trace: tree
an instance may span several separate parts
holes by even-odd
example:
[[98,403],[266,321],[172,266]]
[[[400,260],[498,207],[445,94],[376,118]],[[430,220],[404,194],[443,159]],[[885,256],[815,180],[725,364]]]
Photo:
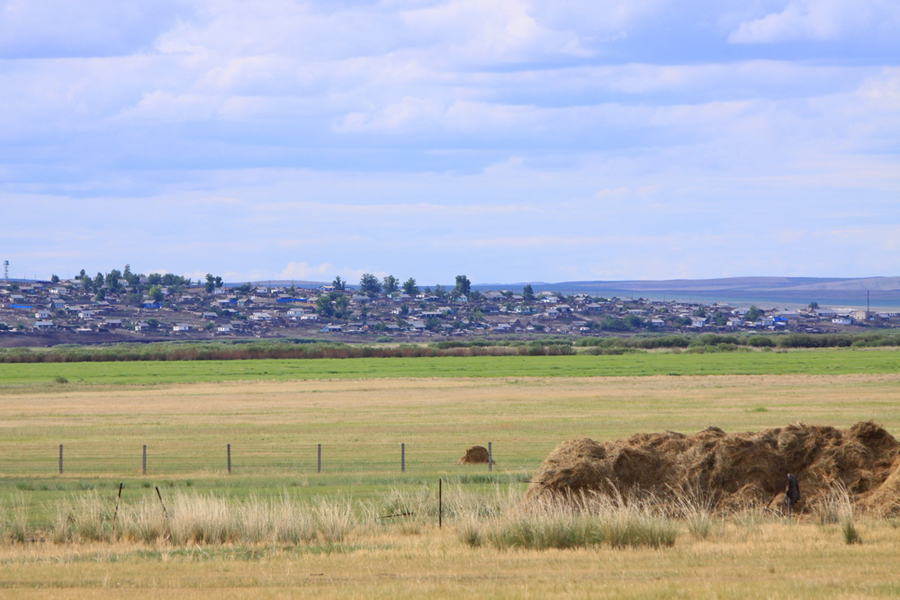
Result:
[[60,282],[60,278],[55,274],[54,273],[51,277],[51,283],[56,284],[57,284]]
[[116,269],[112,269],[106,276],[106,283],[109,287],[110,291],[114,293],[120,291],[121,287],[120,280],[122,275],[121,272]]
[[412,277],[411,277],[405,281],[402,286],[403,292],[408,295],[413,297],[419,294],[419,289],[416,280]]
[[434,295],[442,300],[447,296],[447,292],[445,288],[441,285],[437,284],[434,289]]
[[334,310],[330,296],[326,295],[318,297],[316,304],[316,312],[319,316],[324,317],[332,317],[334,313]]
[[132,273],[131,269],[130,264],[126,264],[122,276],[130,286],[134,286],[139,283],[140,277]]
[[221,276],[216,276],[215,279],[215,288],[219,288],[223,287],[224,283],[224,282]]
[[360,283],[360,292],[371,298],[373,298],[381,292],[382,286],[377,277],[370,273],[365,273],[361,276]]
[[389,275],[383,278],[383,290],[385,294],[389,295],[398,290],[399,282],[393,275]]
[[333,286],[336,291],[345,291],[345,283],[341,278],[340,276],[336,276],[333,282]]
[[215,290],[216,284],[215,276],[210,273],[206,273],[206,284],[205,288],[207,293],[211,293]]
[[93,288],[97,289],[101,288],[104,285],[105,281],[104,276],[102,273],[98,272],[94,279],[93,284],[94,282]]
[[819,309],[819,305],[817,302],[813,301],[808,306],[808,308],[812,310],[816,310]]
[[523,289],[523,298],[526,303],[531,303],[535,301],[535,295],[531,284],[527,284]]
[[456,285],[454,289],[454,295],[458,297],[459,296],[468,296],[470,289],[471,283],[469,279],[464,275],[457,275],[456,278]]
[[154,302],[160,302],[163,300],[164,296],[161,286],[157,284],[150,287],[148,293],[149,298]]
[[751,322],[756,321],[763,315],[762,311],[755,305],[751,305],[748,311],[745,316],[746,320]]
[[346,295],[341,295],[333,300],[334,316],[339,319],[348,319],[352,313],[349,307],[349,300]]

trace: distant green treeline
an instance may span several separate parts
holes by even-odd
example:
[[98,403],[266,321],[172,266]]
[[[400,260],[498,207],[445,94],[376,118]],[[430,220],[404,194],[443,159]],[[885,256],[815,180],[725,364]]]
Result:
[[851,334],[743,334],[737,335],[715,334],[654,336],[569,338],[559,337],[540,340],[507,340],[445,341],[424,345],[361,345],[297,339],[293,340],[209,342],[169,342],[146,344],[120,344],[101,346],[59,346],[48,349],[13,348],[0,350],[0,363],[60,362],[162,361],[274,359],[366,358],[466,356],[498,356],[600,354],[620,354],[662,349],[695,353],[810,348],[859,347],[900,347],[900,333],[888,332]]

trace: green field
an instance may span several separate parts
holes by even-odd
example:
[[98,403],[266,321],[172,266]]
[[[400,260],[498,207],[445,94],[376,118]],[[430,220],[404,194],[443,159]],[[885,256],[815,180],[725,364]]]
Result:
[[618,355],[442,357],[279,360],[99,362],[55,363],[0,363],[0,387],[49,383],[59,376],[73,383],[134,385],[255,380],[275,381],[410,377],[419,378],[442,377],[588,377],[678,375],[879,374],[900,373],[900,352],[894,349],[824,349],[778,352],[720,352],[703,354],[660,352]]

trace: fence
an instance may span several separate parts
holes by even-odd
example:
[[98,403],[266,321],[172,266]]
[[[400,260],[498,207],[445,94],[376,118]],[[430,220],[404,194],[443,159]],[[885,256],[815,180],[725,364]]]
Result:
[[[390,444],[342,443],[265,444],[258,441],[229,443],[214,447],[192,446],[183,443],[177,446],[158,441],[132,445],[118,444],[116,448],[98,452],[98,445],[85,442],[63,443],[56,447],[41,443],[6,443],[0,446],[0,476],[99,475],[157,475],[195,473],[230,475],[349,473],[370,474],[425,473],[445,470],[462,458],[460,448],[432,448],[404,442]],[[476,467],[492,472],[494,465],[494,442],[488,442],[489,462]]]

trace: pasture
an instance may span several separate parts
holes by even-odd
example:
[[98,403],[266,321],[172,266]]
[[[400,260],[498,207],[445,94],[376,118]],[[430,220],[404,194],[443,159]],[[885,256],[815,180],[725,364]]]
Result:
[[[894,350],[830,350],[781,353],[649,354],[618,356],[502,357],[164,363],[79,363],[0,365],[0,499],[7,522],[26,513],[35,542],[0,544],[0,586],[40,596],[91,596],[104,593],[281,597],[310,592],[322,597],[548,597],[811,597],[890,596],[900,593],[894,567],[900,557],[900,522],[857,517],[864,544],[846,545],[837,524],[808,521],[789,523],[760,514],[717,520],[706,538],[692,535],[683,522],[671,548],[612,548],[604,546],[561,550],[527,550],[469,546],[459,539],[460,520],[451,514],[439,531],[432,514],[385,520],[388,497],[406,494],[433,501],[440,477],[448,493],[485,499],[503,495],[508,510],[525,490],[530,475],[558,442],[577,437],[612,439],[643,431],[697,431],[713,424],[728,431],[754,430],[799,421],[845,427],[870,418],[900,436],[900,370]],[[62,503],[90,495],[111,510],[121,481],[125,506],[156,502],[156,486],[167,501],[182,493],[243,503],[288,497],[300,502],[347,501],[363,516],[340,543],[223,542],[179,545],[165,540],[54,543],[48,533]],[[469,445],[493,443],[495,467],[454,464]],[[58,444],[65,445],[65,474],[58,474]],[[226,444],[232,447],[232,475],[226,473]],[[148,445],[147,475],[142,475],[142,445]],[[323,473],[317,473],[317,444],[323,447]],[[406,472],[400,472],[400,443],[406,447]]]

